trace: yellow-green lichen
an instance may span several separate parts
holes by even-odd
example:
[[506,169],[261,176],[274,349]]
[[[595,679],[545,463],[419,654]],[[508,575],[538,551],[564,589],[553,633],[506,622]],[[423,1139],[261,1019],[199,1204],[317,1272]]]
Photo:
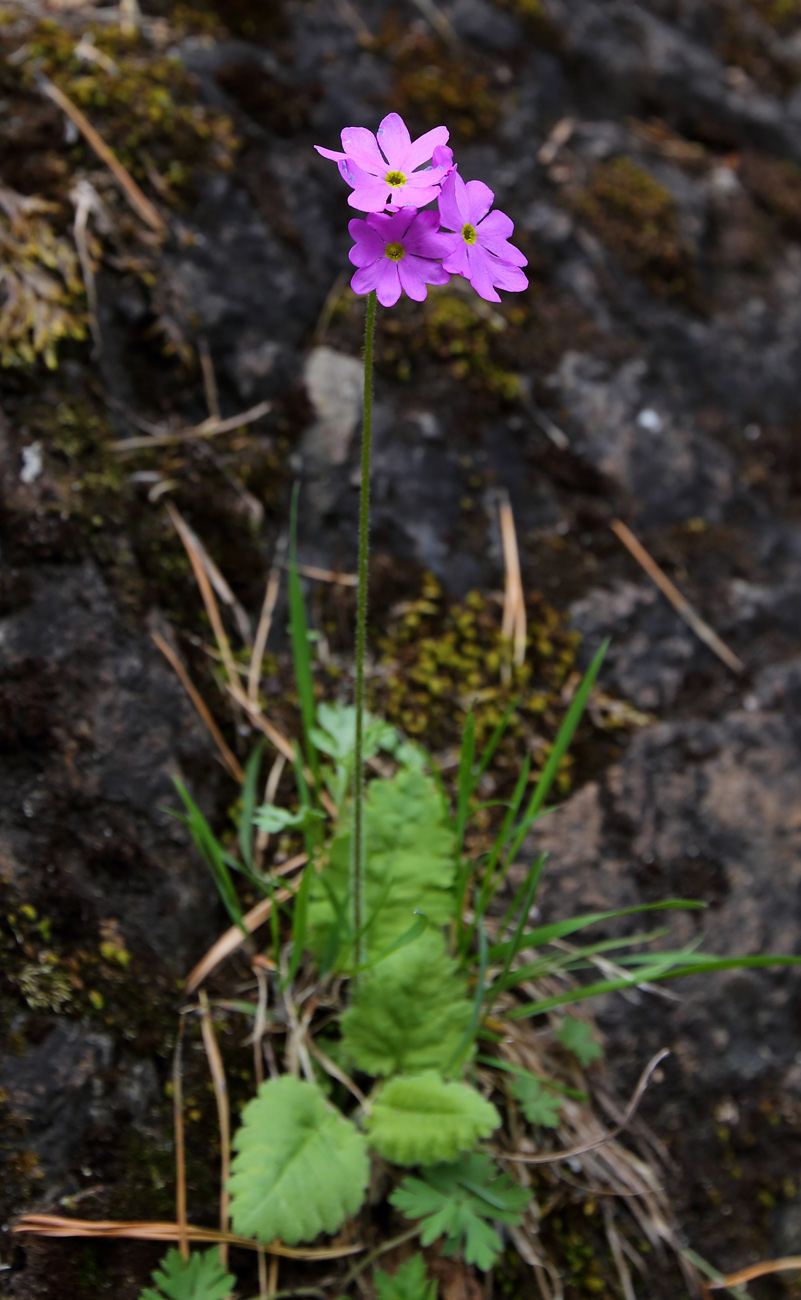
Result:
[[577,207],[582,216],[590,222],[606,245],[617,254],[627,271],[643,279],[654,292],[665,297],[688,297],[693,289],[693,269],[689,253],[680,240],[676,203],[669,190],[630,158],[623,156],[598,164],[587,188],[577,197]]

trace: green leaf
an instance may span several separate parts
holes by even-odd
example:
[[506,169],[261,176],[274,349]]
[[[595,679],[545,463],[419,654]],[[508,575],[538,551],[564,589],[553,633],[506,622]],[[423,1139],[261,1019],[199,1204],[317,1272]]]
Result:
[[155,1287],[144,1289],[140,1300],[226,1300],[231,1294],[236,1284],[234,1277],[227,1273],[220,1260],[218,1247],[214,1246],[204,1253],[192,1253],[185,1262],[179,1249],[171,1249],[151,1276]]
[[257,828],[270,834],[277,834],[289,828],[295,828],[302,829],[309,825],[311,821],[324,819],[324,814],[307,807],[293,812],[279,806],[271,804],[263,804],[254,813],[253,820]]
[[455,1159],[458,1153],[474,1146],[478,1140],[489,1135],[501,1122],[497,1110],[472,1087],[460,1082],[445,1082],[439,1074],[432,1070],[415,1075],[400,1075],[384,1083],[376,1095],[366,1123],[371,1146],[385,1159],[401,1165],[431,1164]]
[[413,942],[386,957],[359,979],[349,1008],[341,1019],[344,1045],[359,1069],[376,1076],[438,1068],[444,1070],[457,1051],[471,1018],[471,1004],[466,997],[466,980],[457,973],[457,964],[447,953],[443,936],[437,931],[429,930]]
[[550,1128],[558,1128],[560,1121],[561,1102],[558,1096],[546,1089],[539,1080],[529,1073],[517,1075],[511,1085],[512,1093],[518,1102],[527,1121],[532,1125]]
[[[366,949],[368,959],[378,957],[408,930],[417,911],[423,912],[434,926],[446,925],[453,912],[453,832],[447,823],[442,802],[433,781],[417,771],[403,770],[390,780],[373,780],[367,787],[365,810],[366,847],[365,886]],[[319,962],[326,955],[330,962],[332,932],[339,926],[340,934],[334,940],[333,967],[340,970],[354,966],[353,936],[342,932],[341,917],[349,917],[350,833],[349,829],[333,838],[329,863],[314,879],[310,897],[308,945]]]
[[289,1244],[313,1240],[320,1232],[335,1233],[346,1218],[359,1210],[370,1175],[365,1138],[329,1104],[316,1086],[290,1075],[262,1083],[257,1096],[244,1109],[241,1126],[234,1137],[235,1156],[228,1186],[231,1197],[231,1217],[235,1232],[267,1244],[278,1238]]
[[564,1019],[557,1032],[557,1040],[578,1059],[580,1066],[585,1067],[595,1060],[604,1057],[603,1049],[595,1040],[588,1024],[574,1017],[567,1015]]
[[373,1278],[377,1294],[377,1300],[436,1300],[438,1288],[436,1281],[428,1279],[425,1263],[421,1254],[417,1253],[400,1265],[394,1274],[390,1275],[380,1270],[375,1271]]
[[408,1218],[421,1219],[421,1242],[427,1246],[439,1237],[444,1237],[443,1251],[450,1255],[461,1249],[466,1262],[486,1271],[492,1268],[501,1250],[501,1241],[490,1221],[495,1220],[512,1225],[519,1225],[532,1194],[502,1172],[486,1155],[473,1152],[462,1156],[454,1163],[436,1165],[423,1171],[422,1177],[406,1177],[389,1200]]

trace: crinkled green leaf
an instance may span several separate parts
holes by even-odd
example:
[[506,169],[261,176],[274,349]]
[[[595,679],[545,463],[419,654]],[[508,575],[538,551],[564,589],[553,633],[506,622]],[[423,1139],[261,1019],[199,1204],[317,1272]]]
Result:
[[589,1065],[593,1061],[604,1056],[602,1047],[596,1041],[588,1024],[584,1021],[568,1015],[564,1019],[557,1032],[558,1041],[576,1057],[582,1067]]
[[532,1125],[553,1128],[558,1128],[560,1121],[561,1100],[559,1096],[545,1088],[541,1082],[530,1074],[518,1074],[511,1084],[512,1093],[518,1102],[527,1121]]
[[335,1233],[345,1219],[359,1210],[370,1175],[365,1138],[327,1101],[316,1086],[288,1075],[262,1084],[256,1097],[246,1106],[232,1144],[236,1152],[229,1185],[234,1232],[267,1243],[279,1238],[289,1244],[312,1240],[322,1232]]
[[310,808],[302,808],[294,812],[273,804],[265,803],[255,810],[253,821],[257,828],[270,834],[278,834],[287,829],[292,828],[303,829],[316,819],[322,819],[324,815],[317,811]]
[[428,930],[413,942],[391,954],[359,978],[350,1007],[341,1019],[345,1049],[359,1068],[373,1075],[380,1075],[446,1068],[455,1055],[470,1021],[471,1004],[466,997],[466,980],[457,973],[457,964],[447,953],[443,936],[439,931]]
[[[366,795],[365,936],[368,959],[378,957],[410,928],[416,910],[424,913],[435,927],[445,925],[451,918],[453,909],[454,839],[435,783],[418,771],[403,770],[390,780],[375,780],[369,784]],[[308,945],[318,960],[327,959],[339,970],[353,966],[353,937],[343,932],[343,918],[349,917],[350,830],[333,838],[328,865],[315,877],[310,898]]]
[[192,1253],[185,1262],[179,1249],[171,1249],[151,1276],[155,1287],[144,1289],[140,1300],[226,1300],[231,1294],[236,1284],[234,1277],[227,1273],[221,1262],[218,1247],[214,1247],[203,1253]]
[[390,1275],[378,1269],[374,1272],[373,1279],[377,1294],[377,1300],[436,1300],[437,1292],[437,1282],[429,1279],[423,1257],[417,1253],[401,1264],[394,1274]]
[[472,1087],[460,1082],[445,1082],[437,1072],[430,1070],[419,1074],[397,1076],[383,1084],[374,1099],[371,1112],[366,1121],[371,1146],[388,1161],[403,1165],[431,1164],[452,1160],[461,1152],[474,1146],[479,1139],[488,1136],[501,1122],[497,1110]]
[[492,1224],[493,1220],[513,1225],[519,1224],[531,1198],[531,1193],[516,1183],[484,1154],[473,1152],[462,1155],[456,1162],[436,1165],[424,1170],[421,1177],[406,1177],[389,1199],[408,1218],[421,1219],[421,1242],[427,1246],[439,1237],[444,1237],[443,1249],[447,1255],[461,1249],[466,1262],[486,1271],[493,1267],[502,1246],[501,1240]]

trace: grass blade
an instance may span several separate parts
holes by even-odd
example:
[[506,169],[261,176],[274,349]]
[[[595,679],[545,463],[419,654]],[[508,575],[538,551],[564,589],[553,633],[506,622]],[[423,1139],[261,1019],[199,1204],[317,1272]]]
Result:
[[[706,905],[696,900],[673,899],[651,904],[639,904],[631,907],[584,915],[538,927],[523,934],[520,948],[534,948],[597,923],[646,912],[669,910],[702,910]],[[510,945],[516,941],[513,939],[493,946],[490,950],[490,961],[498,961],[505,957]]]
[[319,758],[311,737],[311,732],[315,725],[316,709],[307,618],[297,567],[297,510],[299,487],[296,483],[292,496],[290,527],[290,546],[288,588],[290,631],[293,659],[307,758],[314,778],[315,788],[319,783]]
[[243,922],[243,914],[231,876],[225,861],[225,853],[204,816],[179,778],[174,776],[173,781],[177,791],[187,810],[187,817],[183,819],[188,828],[197,847],[211,874],[221,899],[232,921],[247,935],[247,931]]
[[258,795],[257,790],[259,774],[265,741],[261,740],[248,761],[245,771],[245,779],[242,787],[241,802],[238,829],[238,838],[240,850],[244,862],[252,871],[254,867],[253,848],[254,833],[253,818]]
[[[505,1019],[517,1020],[534,1016],[559,1006],[625,988],[635,988],[641,984],[682,977],[697,974],[732,969],[759,968],[774,968],[801,964],[801,956],[770,955],[734,958],[705,957],[699,953],[698,960],[682,966],[675,966],[672,960],[666,968],[664,964],[657,964],[651,969],[641,970],[629,978],[607,980],[524,1005],[506,1014]],[[669,954],[673,960],[676,954]]]
[[446,1074],[450,1073],[463,1063],[477,1034],[482,1013],[486,984],[486,974],[488,963],[488,947],[483,924],[479,923],[478,929],[479,945],[479,967],[471,1019],[453,1056],[447,1067]]

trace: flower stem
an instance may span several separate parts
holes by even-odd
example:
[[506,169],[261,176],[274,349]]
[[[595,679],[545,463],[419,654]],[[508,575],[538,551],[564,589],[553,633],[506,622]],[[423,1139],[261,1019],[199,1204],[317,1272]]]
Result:
[[350,883],[351,914],[354,942],[354,965],[361,966],[365,958],[364,876],[364,779],[363,775],[364,665],[366,646],[368,583],[370,468],[372,431],[373,365],[373,348],[376,312],[376,291],[368,295],[365,328],[363,425],[361,464],[358,549],[358,572],[355,674],[354,804]]

